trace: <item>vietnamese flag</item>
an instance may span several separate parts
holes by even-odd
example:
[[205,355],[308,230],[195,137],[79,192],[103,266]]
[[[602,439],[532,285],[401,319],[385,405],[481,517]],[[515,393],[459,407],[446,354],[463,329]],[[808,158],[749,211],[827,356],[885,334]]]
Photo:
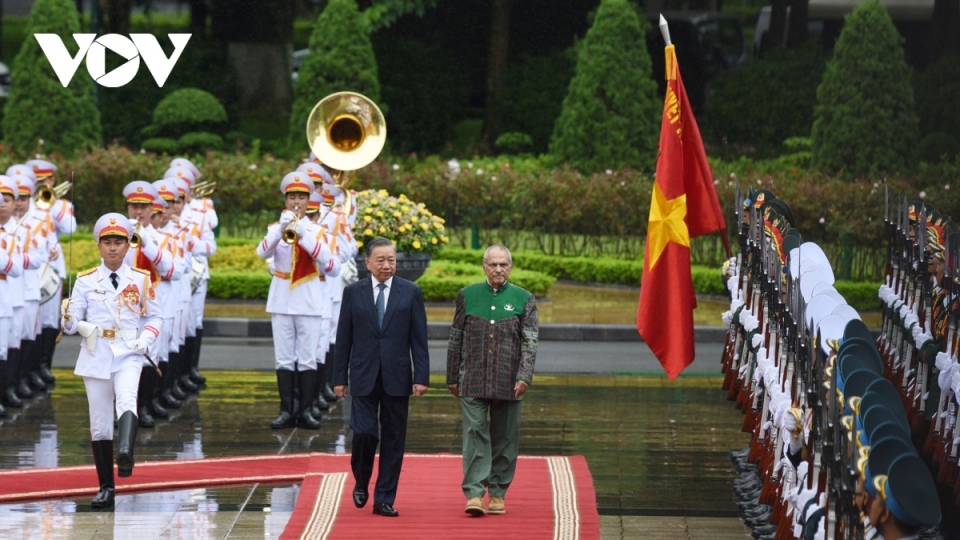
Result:
[[656,175],[651,203],[636,328],[664,368],[671,382],[694,360],[693,311],[696,301],[691,275],[690,239],[714,231],[723,231],[723,239],[726,246],[726,228],[700,134],[680,76],[674,45],[670,44],[665,48],[667,85],[662,121]]

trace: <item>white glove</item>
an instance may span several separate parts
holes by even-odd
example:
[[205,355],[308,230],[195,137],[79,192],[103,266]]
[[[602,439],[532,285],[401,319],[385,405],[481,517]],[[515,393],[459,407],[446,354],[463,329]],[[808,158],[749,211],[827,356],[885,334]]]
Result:
[[928,342],[932,340],[932,335],[921,330],[918,326],[914,326],[912,329],[915,345],[918,349]]
[[751,342],[752,347],[756,348],[761,346],[763,343],[763,336],[759,334],[755,334],[752,339]]
[[721,318],[723,323],[728,326],[732,323],[733,313],[730,311],[726,311],[722,314]]
[[302,219],[297,222],[296,230],[298,237],[303,238],[307,235],[308,229],[308,225],[309,221]]
[[919,321],[918,317],[915,313],[904,306],[903,310],[905,308],[907,313],[905,314],[903,323],[906,329],[907,327],[912,332],[917,328],[919,328]]
[[942,372],[948,370],[951,365],[955,363],[951,355],[945,352],[938,352],[936,356],[936,360],[935,364],[938,370]]
[[946,369],[941,371],[938,375],[938,383],[942,392],[946,392],[950,389],[954,374],[960,370],[960,365],[954,363]]
[[792,433],[796,431],[797,425],[796,419],[793,414],[791,414],[784,412],[782,425],[783,429],[790,433],[792,439]]
[[297,215],[292,212],[288,210],[284,210],[281,214],[279,222],[281,228],[286,228],[289,224],[291,222],[295,220]]

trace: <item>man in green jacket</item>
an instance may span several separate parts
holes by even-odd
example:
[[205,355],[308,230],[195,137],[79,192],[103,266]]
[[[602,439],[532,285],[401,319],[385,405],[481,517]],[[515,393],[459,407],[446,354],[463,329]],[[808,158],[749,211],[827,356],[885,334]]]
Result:
[[[519,434],[522,397],[532,382],[539,331],[537,305],[533,294],[507,281],[512,268],[512,258],[508,249],[501,245],[491,245],[484,254],[483,268],[488,280],[464,288],[459,292],[448,346],[447,363],[447,384],[450,392],[460,400],[462,411],[463,435],[463,492],[468,500],[465,512],[474,516],[505,513],[504,498],[514,476],[519,448]],[[489,494],[488,508],[484,509],[483,499],[485,493]]]

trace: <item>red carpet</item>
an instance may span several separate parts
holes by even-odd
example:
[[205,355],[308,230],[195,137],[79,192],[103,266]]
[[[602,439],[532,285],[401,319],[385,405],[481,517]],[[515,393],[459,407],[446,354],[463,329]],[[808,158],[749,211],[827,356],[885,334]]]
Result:
[[[372,515],[372,499],[364,509],[356,509],[352,502],[353,479],[350,473],[349,455],[319,454],[294,454],[278,456],[257,456],[180,461],[144,462],[136,464],[133,477],[117,480],[117,493],[235,484],[302,482],[299,499],[282,537],[316,539],[363,538],[367,540],[389,532],[390,538],[524,539],[599,539],[599,522],[592,479],[583,456],[561,457],[520,456],[514,482],[506,497],[506,514],[473,518],[462,512],[466,501],[460,488],[462,473],[460,456],[449,454],[406,454],[395,507],[401,513],[397,519]],[[92,496],[97,492],[94,466],[0,471],[0,502]]]

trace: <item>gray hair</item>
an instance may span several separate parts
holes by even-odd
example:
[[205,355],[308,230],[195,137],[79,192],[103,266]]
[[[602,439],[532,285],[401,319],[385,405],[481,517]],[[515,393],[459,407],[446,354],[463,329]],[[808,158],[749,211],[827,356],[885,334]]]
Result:
[[508,261],[512,266],[512,256],[509,249],[506,246],[498,244],[493,244],[488,247],[485,251],[483,257],[483,263],[487,263],[488,255],[494,250],[503,250],[507,255]]
[[383,237],[377,237],[372,240],[366,245],[366,257],[369,258],[375,248],[385,246],[392,246],[396,252],[396,247],[391,240]]

